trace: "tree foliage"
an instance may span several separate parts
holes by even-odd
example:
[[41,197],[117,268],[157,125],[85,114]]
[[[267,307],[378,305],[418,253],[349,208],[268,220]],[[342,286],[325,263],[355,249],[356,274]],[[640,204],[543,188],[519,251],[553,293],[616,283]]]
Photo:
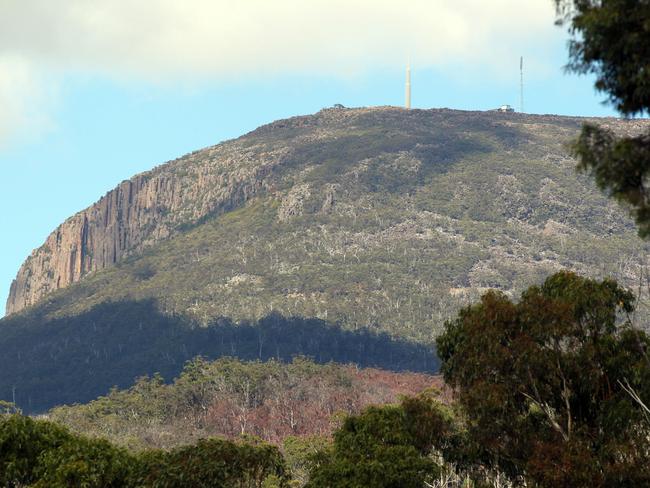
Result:
[[440,377],[411,373],[400,373],[335,364],[320,365],[304,357],[296,357],[288,364],[273,360],[248,362],[226,357],[212,362],[199,357],[187,362],[182,373],[170,384],[165,384],[161,376],[139,378],[128,390],[112,389],[109,394],[87,404],[57,407],[49,412],[50,418],[80,433],[106,437],[119,445],[135,448],[153,447],[170,448],[195,442],[198,438],[216,436],[235,439],[243,435],[253,435],[280,446],[288,436],[304,436],[317,435],[329,438],[336,427],[331,415],[338,413],[357,414],[368,405],[395,402],[400,395],[415,394],[435,383],[441,384]]
[[195,445],[178,448],[169,452],[157,451],[146,453],[142,456],[142,485],[160,488],[219,488],[223,487],[234,488],[262,488],[267,478],[272,477],[279,483],[279,487],[285,487],[288,480],[283,458],[277,447],[264,444],[258,446],[249,444],[240,444],[218,439],[201,440]]
[[382,488],[421,488],[425,482],[431,482],[439,473],[441,468],[431,456],[439,440],[445,438],[450,422],[449,415],[445,408],[426,395],[407,399],[399,405],[373,406],[356,416],[349,416],[335,434],[332,448],[314,457],[308,487],[351,488],[371,487]]
[[632,327],[626,317],[633,310],[634,296],[611,280],[597,281],[583,278],[569,272],[560,272],[548,278],[543,285],[529,288],[518,303],[513,303],[506,295],[492,291],[485,294],[479,303],[462,310],[456,319],[447,323],[438,343],[445,379],[458,390],[458,399],[467,415],[469,437],[481,449],[484,463],[501,468],[514,479],[524,476],[534,486],[548,487],[569,486],[640,486],[650,484],[650,419],[644,406],[650,402],[650,365],[647,354],[650,338]]
[[590,73],[596,76],[596,88],[600,91],[606,93],[610,102],[624,115],[642,114],[650,109],[650,3],[644,0],[556,0],[560,14],[559,23],[567,23],[569,30],[574,36],[569,45],[570,62],[567,66],[568,70],[582,74]]
[[67,441],[57,448],[44,450],[39,457],[39,479],[33,484],[33,488],[121,488],[135,485],[134,471],[137,465],[133,456],[125,450],[114,446],[104,439],[93,439],[80,436],[70,436]]
[[12,414],[0,415],[0,486],[13,487],[30,485],[40,478],[43,467],[40,458],[44,452],[55,450],[73,438],[67,430],[54,424],[42,421],[35,421],[30,418]]
[[650,170],[650,133],[642,134],[632,137],[618,137],[611,131],[604,129],[592,124],[585,124],[579,137],[573,146],[574,153],[579,159],[578,170],[591,173],[599,187],[607,191],[609,195],[628,207],[632,212],[642,237],[650,237],[650,191],[647,187]]
[[35,488],[172,488],[260,488],[270,486],[286,488],[288,480],[284,461],[277,447],[259,442],[252,443],[236,442],[219,439],[204,439],[194,444],[169,451],[149,450],[137,454],[115,446],[106,440],[76,435],[53,423],[13,414],[0,417],[0,486],[11,488],[29,486]]
[[[569,45],[570,62],[567,66],[568,70],[580,74],[590,73],[596,76],[596,88],[607,95],[608,99],[620,113],[627,116],[638,114],[650,113],[650,3],[646,1],[627,0],[557,0],[560,23],[567,22],[573,37]],[[626,135],[622,137],[607,129],[586,123],[572,151],[580,160],[579,169],[593,174],[598,185],[612,197],[627,205],[631,210],[639,227],[641,237],[650,237],[650,195],[647,184],[650,173],[650,133]]]

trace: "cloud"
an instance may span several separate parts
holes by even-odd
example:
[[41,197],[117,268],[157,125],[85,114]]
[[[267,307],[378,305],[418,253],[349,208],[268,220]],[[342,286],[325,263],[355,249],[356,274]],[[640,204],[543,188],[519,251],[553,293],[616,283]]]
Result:
[[221,79],[248,75],[298,72],[340,76],[379,67],[402,66],[409,53],[420,66],[457,62],[493,65],[505,56],[516,56],[525,43],[542,41],[553,33],[553,0],[272,0],[10,0],[4,2],[0,19],[0,50],[57,68],[91,70],[114,76],[134,76],[153,79],[161,77],[207,77]]
[[0,138],[30,119],[44,118],[42,73],[58,76],[69,72],[86,73],[117,79],[138,79],[146,82],[205,81],[235,81],[239,79],[301,74],[347,78],[379,69],[402,69],[408,56],[417,68],[460,66],[497,76],[507,65],[510,70],[525,49],[550,43],[559,36],[554,24],[554,0],[177,0],[0,0],[0,111]]
[[0,55],[0,148],[4,147],[12,138],[28,132],[33,135],[50,127],[51,123],[47,115],[49,111],[46,107],[50,107],[51,102],[52,86],[48,86],[30,63],[20,57]]

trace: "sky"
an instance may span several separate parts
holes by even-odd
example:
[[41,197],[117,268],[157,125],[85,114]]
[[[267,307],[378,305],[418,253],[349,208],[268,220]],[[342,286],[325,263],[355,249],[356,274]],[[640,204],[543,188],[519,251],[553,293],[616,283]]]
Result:
[[0,317],[13,278],[24,259],[66,218],[85,208],[123,180],[186,153],[237,136],[279,118],[312,113],[337,102],[350,107],[404,104],[404,68],[410,60],[412,75],[412,106],[418,108],[491,109],[506,103],[519,109],[519,58],[524,56],[525,112],[589,116],[617,115],[593,89],[593,78],[565,74],[567,32],[555,24],[554,0],[207,0],[0,0],[0,230]]

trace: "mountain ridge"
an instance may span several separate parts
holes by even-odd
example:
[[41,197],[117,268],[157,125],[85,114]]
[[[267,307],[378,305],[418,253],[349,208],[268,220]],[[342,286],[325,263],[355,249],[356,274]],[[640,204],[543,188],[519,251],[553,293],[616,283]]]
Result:
[[[67,219],[48,236],[44,244],[32,252],[22,265],[11,285],[6,307],[8,315],[33,304],[53,291],[69,286],[90,273],[110,267],[131,254],[176,235],[185,227],[193,225],[208,217],[240,207],[253,196],[272,187],[269,177],[293,158],[300,157],[291,147],[273,148],[270,152],[246,148],[247,140],[292,131],[291,137],[303,144],[305,138],[317,141],[323,128],[346,119],[379,113],[391,118],[410,115],[402,109],[386,107],[356,109],[325,109],[314,115],[298,116],[266,124],[238,138],[193,152],[123,181],[94,204]],[[497,121],[510,120],[516,122],[522,119],[548,123],[574,124],[579,120],[598,120],[619,129],[634,127],[638,122],[622,122],[615,119],[583,119],[546,115],[506,114],[433,109],[409,111],[411,116],[425,114],[487,118]],[[332,204],[334,196],[331,190],[322,203],[326,206]],[[289,218],[293,211],[289,203],[283,210]],[[300,192],[293,199],[301,199]]]
[[[304,354],[322,363],[331,360],[380,366],[385,369],[435,372],[438,365],[433,342],[445,322],[487,289],[496,289],[512,298],[562,268],[595,278],[611,277],[635,291],[647,265],[648,245],[637,236],[633,219],[596,189],[590,177],[578,174],[565,144],[576,136],[584,119],[487,112],[375,108],[371,109],[331,109],[269,124],[236,139],[190,154],[120,184],[114,194],[67,220],[69,237],[58,262],[67,270],[80,249],[108,266],[68,275],[77,280],[57,291],[51,249],[42,248],[31,261],[44,267],[23,267],[31,292],[41,279],[43,296],[33,295],[34,303],[0,319],[0,399],[11,399],[16,384],[21,407],[34,412],[65,402],[85,401],[107,391],[112,385],[129,386],[137,376],[159,372],[170,379],[179,373],[184,362],[199,354],[213,360],[225,355],[248,359],[282,359]],[[599,120],[619,131],[634,131],[647,126],[649,121]]]

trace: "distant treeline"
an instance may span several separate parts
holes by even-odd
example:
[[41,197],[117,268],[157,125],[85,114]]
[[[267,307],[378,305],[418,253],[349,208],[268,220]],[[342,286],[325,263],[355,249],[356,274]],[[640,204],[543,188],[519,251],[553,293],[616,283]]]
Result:
[[108,392],[112,386],[129,387],[137,377],[159,373],[168,380],[178,375],[186,361],[198,355],[211,359],[227,356],[248,360],[272,360],[289,361],[297,355],[309,356],[319,363],[331,362],[348,363],[397,371],[437,372],[439,365],[434,348],[363,329],[352,331],[320,319],[284,316],[271,314],[257,321],[236,323],[227,318],[220,318],[204,327],[183,317],[162,314],[153,301],[125,301],[101,304],[84,313],[75,316],[47,319],[26,315],[12,316],[2,321],[0,339],[0,400],[13,401],[14,390],[16,402],[25,412],[40,412],[57,405],[88,401]]
[[149,448],[172,448],[196,442],[200,438],[218,436],[235,439],[243,435],[252,435],[279,446],[289,437],[317,436],[329,439],[338,423],[332,419],[347,415],[359,414],[366,406],[396,402],[401,395],[414,395],[433,386],[442,387],[441,378],[417,373],[398,373],[375,369],[364,369],[332,363],[321,365],[300,356],[287,364],[275,360],[246,362],[231,358],[222,358],[211,362],[198,357],[187,362],[181,374],[170,384],[165,384],[161,376],[143,377],[127,390],[112,389],[110,393],[87,404],[58,407],[48,413],[49,418],[83,434],[104,437],[122,446],[136,449]]

